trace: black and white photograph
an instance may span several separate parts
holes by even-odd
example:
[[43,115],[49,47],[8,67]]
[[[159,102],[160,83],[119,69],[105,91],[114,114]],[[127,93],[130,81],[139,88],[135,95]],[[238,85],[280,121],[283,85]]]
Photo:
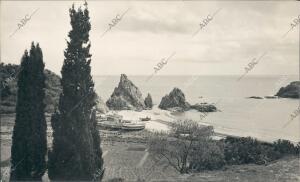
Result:
[[242,0],[81,0],[0,0],[0,146],[1,182],[26,181],[61,182],[65,181],[138,182],[300,182],[300,49],[300,1],[268,0],[251,1]]

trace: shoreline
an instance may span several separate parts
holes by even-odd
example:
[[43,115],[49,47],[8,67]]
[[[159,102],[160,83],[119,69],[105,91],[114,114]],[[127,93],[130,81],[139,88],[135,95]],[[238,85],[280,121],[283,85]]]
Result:
[[[168,128],[170,126],[172,122],[180,119],[170,113],[172,111],[162,110],[156,107],[155,107],[151,110],[144,110],[139,112],[130,110],[112,111],[124,117],[124,119],[131,119],[136,120],[142,117],[151,117],[150,121],[146,122],[146,130],[153,131],[161,131],[161,130],[165,131],[169,130],[165,128]],[[269,135],[266,133],[260,133],[257,131],[253,131],[249,130],[248,133],[244,134],[237,128],[232,128],[224,126],[217,126],[212,123],[202,121],[194,120],[197,121],[200,125],[207,126],[213,126],[214,128],[215,137],[218,138],[224,138],[228,136],[238,138],[246,137],[250,137],[256,139],[261,142],[270,143],[272,143],[280,139],[283,140],[287,140],[293,143],[293,144],[297,144],[300,140],[294,139],[276,137]],[[154,127],[150,127],[150,125],[154,125],[154,123],[159,123],[160,125],[166,127],[162,129]],[[257,137],[258,134],[262,134],[262,137]],[[208,113],[210,114],[214,114],[218,112],[211,112],[213,113]],[[192,112],[190,111],[185,111],[188,112]],[[201,113],[200,111],[199,114]],[[148,123],[148,128],[147,126]]]
[[[154,109],[141,111],[125,110],[115,111],[111,110],[105,114],[112,113],[116,113],[123,116],[123,119],[134,120],[138,120],[139,118],[146,117],[151,117],[151,121],[145,121],[146,126],[145,131],[153,132],[158,131],[168,131],[171,124],[173,122],[179,119],[175,117],[177,116],[172,115],[171,112],[172,111],[162,110],[156,107],[152,108]],[[273,143],[275,141],[280,139],[287,140],[293,143],[293,144],[297,144],[299,141],[292,140],[283,138],[278,138],[270,140],[266,139],[264,139],[249,135],[243,135],[235,134],[234,132],[230,132],[231,128],[227,128],[222,126],[218,127],[214,126],[210,123],[201,121],[199,121],[199,124],[205,126],[213,126],[214,128],[214,138],[218,140],[227,137],[227,136],[236,138],[249,137],[256,139],[261,142],[269,143]],[[2,134],[7,133],[7,131],[3,131],[4,122],[6,122],[4,118],[11,118],[15,117],[15,113],[11,113],[7,114],[1,114],[1,124],[0,133]],[[52,130],[50,120],[52,114],[50,113],[45,113],[48,122],[47,123],[48,127],[50,126],[48,129]],[[12,122],[9,122],[9,125],[12,125]],[[224,131],[227,130],[229,131]]]

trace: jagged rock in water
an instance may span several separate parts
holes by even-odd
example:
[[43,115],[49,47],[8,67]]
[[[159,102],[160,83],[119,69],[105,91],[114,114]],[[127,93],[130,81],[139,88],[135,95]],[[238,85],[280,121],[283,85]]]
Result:
[[217,110],[217,109],[214,105],[210,104],[194,104],[196,105],[191,105],[190,108],[193,109],[194,109],[200,112],[216,112]]
[[256,99],[263,99],[263,97],[257,96],[251,96],[247,98]]
[[97,112],[105,114],[106,113],[110,110],[109,109],[106,105],[104,101],[103,101],[101,97],[98,96],[97,100],[96,101],[96,110]]
[[118,87],[115,88],[114,91],[109,99],[106,103],[107,106],[112,110],[142,110],[146,108],[144,102],[144,100],[140,91],[127,77],[125,74],[121,74],[120,82],[119,83]]
[[278,99],[278,96],[264,96],[264,98],[269,99]]
[[148,93],[147,97],[145,99],[144,103],[146,107],[147,108],[152,109],[153,105],[152,98],[150,94]]
[[194,109],[200,112],[216,112],[217,110],[216,106],[211,104],[203,103],[199,104],[191,105],[185,100],[185,96],[183,92],[180,89],[176,88],[175,88],[169,93],[170,94],[163,97],[158,107],[162,109],[171,111],[172,112],[183,112],[192,109]]
[[166,110],[171,108],[178,107],[183,109],[184,110],[188,110],[190,106],[191,105],[187,102],[186,102],[184,93],[178,88],[174,88],[169,94],[169,95],[164,96],[161,101],[158,108]]
[[284,98],[299,98],[300,94],[300,81],[296,81],[292,82],[288,85],[285,87],[281,87],[279,91],[277,92],[276,96]]

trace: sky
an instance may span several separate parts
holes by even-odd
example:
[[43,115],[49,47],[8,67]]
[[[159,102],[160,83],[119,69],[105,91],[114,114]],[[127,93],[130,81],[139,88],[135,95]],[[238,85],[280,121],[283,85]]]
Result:
[[[286,2],[282,1],[211,1],[113,1],[88,1],[88,8],[90,13],[91,29],[90,34],[92,61],[91,66],[93,75],[119,75],[123,73],[130,75],[149,75],[153,74],[158,63],[165,58],[171,57],[160,69],[156,74],[160,75],[242,75],[248,69],[248,75],[299,75],[299,24],[291,30],[291,24],[300,14],[300,3],[295,1]],[[83,6],[84,1],[1,1],[1,62],[19,64],[25,49],[29,49],[32,41],[39,42],[43,52],[43,58],[46,68],[59,74],[64,60],[63,52],[66,48],[66,42],[68,33],[71,29],[68,9],[75,3],[75,7]],[[114,18],[122,16],[122,18],[108,31],[103,35]],[[34,13],[24,26],[18,29],[18,25],[25,16],[29,16]],[[248,64],[254,59],[260,61],[250,69]],[[210,20],[205,26],[202,21],[209,16]]]

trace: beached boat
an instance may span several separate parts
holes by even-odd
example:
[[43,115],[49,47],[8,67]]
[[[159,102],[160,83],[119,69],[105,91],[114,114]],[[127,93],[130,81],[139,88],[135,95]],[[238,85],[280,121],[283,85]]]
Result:
[[101,121],[99,122],[103,121],[106,121],[107,119],[107,118],[104,114],[96,113],[96,117],[97,121]]
[[101,128],[111,129],[116,130],[122,129],[122,123],[111,121],[101,121],[103,122],[98,122],[98,126]]
[[148,117],[142,118],[139,119],[142,121],[150,121],[151,119],[151,118],[147,116]]
[[121,129],[122,127],[122,121],[123,117],[120,115],[113,113],[114,114],[101,115],[100,114],[98,118],[97,116],[98,123],[97,121],[97,126],[102,127],[100,128],[117,129]]
[[136,121],[128,120],[123,120],[123,118],[121,115],[115,114],[110,114],[108,115],[99,117],[97,126],[101,127],[99,128],[104,128],[116,130],[122,129],[123,130],[141,130],[145,128],[145,123],[140,122]]
[[123,118],[124,117],[120,115],[113,113],[115,114],[110,114],[106,115],[107,121],[110,121],[121,122]]
[[137,121],[133,122],[135,121],[125,120],[122,122],[122,129],[125,130],[141,130],[145,129],[145,123],[142,123]]

